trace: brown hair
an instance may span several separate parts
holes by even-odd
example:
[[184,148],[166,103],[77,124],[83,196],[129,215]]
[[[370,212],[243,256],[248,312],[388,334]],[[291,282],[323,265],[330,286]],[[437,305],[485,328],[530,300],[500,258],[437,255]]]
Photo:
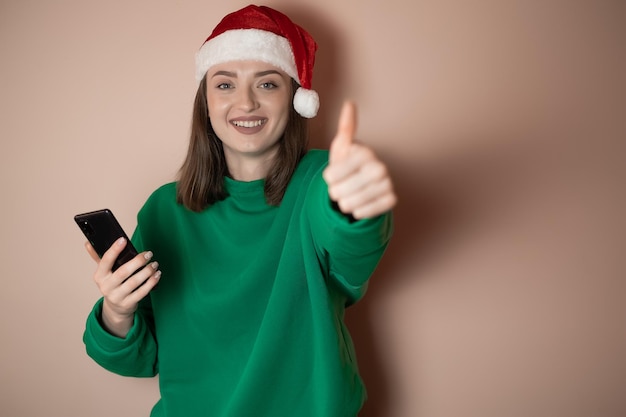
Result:
[[[224,185],[224,177],[229,174],[221,141],[214,132],[208,116],[206,89],[206,78],[203,78],[196,93],[193,109],[190,141],[186,158],[179,172],[179,180],[177,186],[177,201],[192,211],[199,212],[218,201],[225,199],[227,195]],[[279,150],[265,180],[265,197],[268,204],[276,206],[280,204],[290,180],[299,162],[305,153],[308,143],[307,126],[306,119],[299,115],[291,105],[289,118],[282,137],[279,141]],[[298,84],[292,79],[292,93],[297,90]]]

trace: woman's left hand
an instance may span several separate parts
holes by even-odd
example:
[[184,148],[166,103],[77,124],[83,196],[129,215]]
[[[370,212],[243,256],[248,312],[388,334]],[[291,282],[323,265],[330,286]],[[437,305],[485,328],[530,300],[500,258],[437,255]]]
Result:
[[327,184],[330,198],[337,203],[342,212],[351,214],[355,219],[371,218],[389,211],[395,206],[397,199],[387,167],[377,156],[371,148],[353,141],[356,130],[356,108],[352,102],[345,102],[340,115],[337,133],[330,146],[328,167],[324,171],[323,176]]

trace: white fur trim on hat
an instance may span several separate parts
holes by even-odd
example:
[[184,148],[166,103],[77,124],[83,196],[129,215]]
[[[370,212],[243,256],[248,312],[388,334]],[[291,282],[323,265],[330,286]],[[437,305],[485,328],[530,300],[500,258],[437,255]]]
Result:
[[205,43],[196,54],[196,81],[202,80],[209,68],[215,65],[227,62],[251,60],[265,62],[278,67],[298,82],[300,82],[292,50],[288,40],[271,32],[255,29],[238,29],[225,32]]

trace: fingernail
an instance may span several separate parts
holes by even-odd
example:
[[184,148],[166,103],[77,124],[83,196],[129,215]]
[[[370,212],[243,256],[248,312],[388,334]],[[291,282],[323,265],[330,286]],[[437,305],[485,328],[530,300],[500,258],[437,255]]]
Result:
[[115,242],[119,245],[123,245],[125,242],[125,238],[123,237],[121,237]]
[[159,265],[158,262],[153,262],[151,265],[151,267],[155,270],[157,270]]
[[154,275],[154,278],[157,280],[159,280],[161,276],[161,271],[157,271]]
[[149,251],[144,254],[145,259],[148,260],[152,258],[153,257],[153,253],[150,251]]

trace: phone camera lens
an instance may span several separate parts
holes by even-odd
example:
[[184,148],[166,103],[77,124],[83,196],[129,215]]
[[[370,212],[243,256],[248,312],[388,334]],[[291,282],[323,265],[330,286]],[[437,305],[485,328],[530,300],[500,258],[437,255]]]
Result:
[[86,221],[84,221],[82,225],[82,228],[86,235],[87,234],[89,236],[93,235],[94,231],[91,225]]

